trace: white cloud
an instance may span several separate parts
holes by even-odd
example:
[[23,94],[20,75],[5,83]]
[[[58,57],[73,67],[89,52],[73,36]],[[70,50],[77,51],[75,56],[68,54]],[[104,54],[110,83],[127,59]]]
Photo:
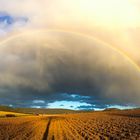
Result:
[[35,104],[39,104],[38,103],[44,104],[46,102],[43,100],[33,100],[34,105]]
[[9,33],[15,30],[17,31],[21,28],[22,28],[26,27],[24,26],[27,25],[28,21],[28,18],[26,17],[16,17],[5,12],[0,12],[0,36],[4,36]]
[[56,101],[52,103],[48,103],[47,108],[59,108],[72,109],[79,109],[76,107],[83,106],[90,106],[92,105],[84,102],[82,102],[78,101],[80,102],[76,101]]
[[32,108],[41,108],[41,106],[31,105],[33,106],[29,106]]

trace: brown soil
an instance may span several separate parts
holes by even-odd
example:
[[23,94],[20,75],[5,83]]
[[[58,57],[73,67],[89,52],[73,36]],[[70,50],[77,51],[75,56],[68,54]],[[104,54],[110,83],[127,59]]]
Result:
[[140,110],[132,110],[128,111],[117,111],[85,113],[71,114],[59,115],[37,116],[16,117],[10,118],[0,118],[0,140],[140,140]]

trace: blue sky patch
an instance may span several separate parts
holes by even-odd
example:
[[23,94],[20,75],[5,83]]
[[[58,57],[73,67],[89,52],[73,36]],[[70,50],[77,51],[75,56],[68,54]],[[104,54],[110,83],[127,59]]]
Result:
[[15,29],[21,27],[26,26],[24,25],[28,22],[28,18],[26,17],[20,16],[22,17],[18,16],[11,15],[5,12],[0,12],[0,30],[4,31],[5,32],[11,31],[14,27]]

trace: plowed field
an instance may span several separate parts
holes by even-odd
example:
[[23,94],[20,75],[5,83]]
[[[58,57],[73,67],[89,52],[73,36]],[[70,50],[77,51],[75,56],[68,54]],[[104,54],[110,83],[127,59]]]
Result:
[[5,118],[0,118],[0,140],[140,140],[140,110],[135,110],[137,111],[117,111],[101,112],[85,113],[71,114],[59,115],[29,116]]

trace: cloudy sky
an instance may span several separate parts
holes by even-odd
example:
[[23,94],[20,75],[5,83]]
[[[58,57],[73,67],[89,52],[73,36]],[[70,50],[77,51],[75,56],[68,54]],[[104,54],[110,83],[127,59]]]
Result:
[[11,0],[0,0],[0,104],[12,106],[16,107],[55,108],[84,109],[102,109],[108,107],[130,108],[132,107],[140,107],[140,21],[140,4],[139,0],[76,0]]

